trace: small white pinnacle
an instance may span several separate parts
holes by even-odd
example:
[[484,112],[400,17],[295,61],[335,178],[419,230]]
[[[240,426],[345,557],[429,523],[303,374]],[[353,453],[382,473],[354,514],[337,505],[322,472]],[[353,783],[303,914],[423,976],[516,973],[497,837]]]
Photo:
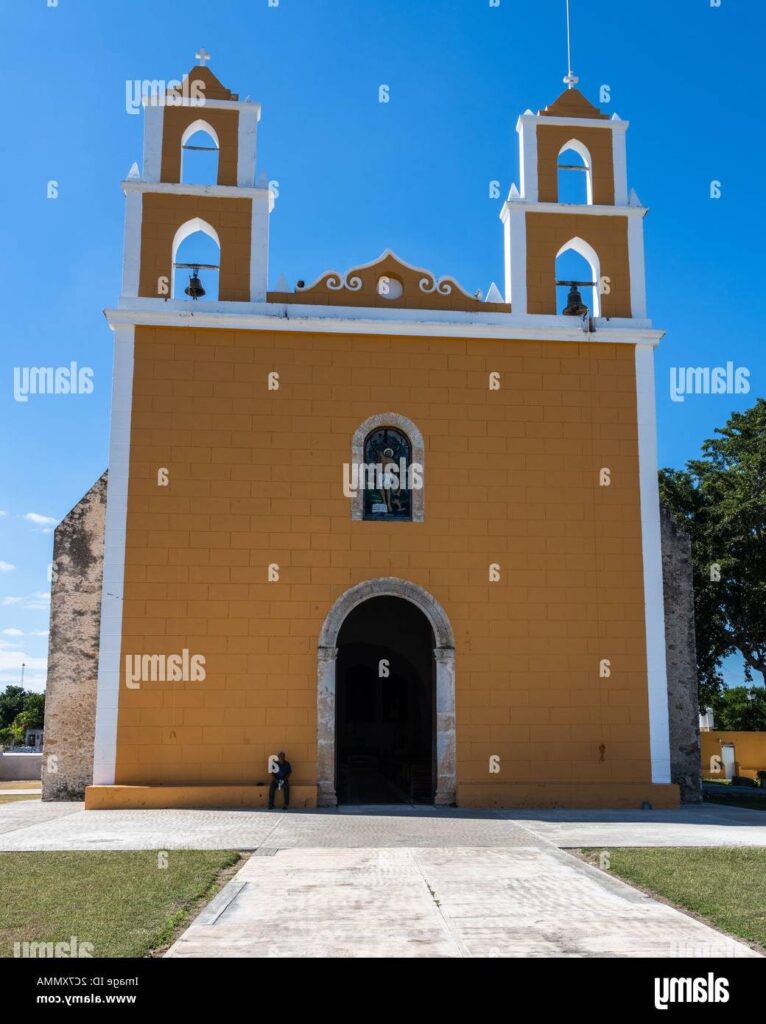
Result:
[[488,290],[485,302],[490,303],[503,303],[502,295],[494,282],[492,282]]
[[133,162],[128,173],[128,179],[136,179],[140,178],[140,170],[137,162]]
[[520,200],[521,196],[519,190],[514,182],[511,186],[508,197],[508,200],[511,201]]
[[634,207],[641,207],[642,205],[639,197],[635,189],[631,189],[629,197],[629,206]]
[[616,112],[612,115],[611,120],[616,121],[620,121],[621,119],[619,115]]

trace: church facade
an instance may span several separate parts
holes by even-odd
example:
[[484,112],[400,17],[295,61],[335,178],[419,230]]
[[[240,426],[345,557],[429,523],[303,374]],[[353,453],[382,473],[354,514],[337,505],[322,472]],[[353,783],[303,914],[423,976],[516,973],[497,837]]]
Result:
[[[268,290],[268,223],[274,196],[255,176],[259,104],[239,100],[202,66],[188,77],[204,86],[205,100],[146,106],[143,168],[125,181],[126,215],[123,288],[118,306],[105,312],[116,344],[95,698],[93,773],[85,792],[87,807],[264,806],[270,758],[284,750],[293,767],[293,806],[429,802],[466,807],[668,807],[678,805],[679,788],[672,778],[654,403],[653,353],[662,336],[647,317],[643,245],[644,209],[627,184],[626,122],[602,114],[575,89],[519,119],[520,177],[502,208],[506,286],[482,298],[389,252],[310,282]],[[217,299],[198,296],[206,272],[191,263],[187,293],[176,282],[182,244],[200,231],[219,249]],[[218,155],[217,185],[182,181],[183,152],[198,131],[206,133]],[[589,281],[567,281],[566,316],[557,297],[557,259],[571,250],[588,261]],[[575,153],[585,186],[582,203],[564,202],[558,191],[563,153]]]

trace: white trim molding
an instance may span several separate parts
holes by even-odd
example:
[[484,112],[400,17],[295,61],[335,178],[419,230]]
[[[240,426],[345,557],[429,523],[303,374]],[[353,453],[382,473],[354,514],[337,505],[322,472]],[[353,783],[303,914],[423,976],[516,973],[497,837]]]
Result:
[[164,111],[162,107],[146,106],[144,114],[144,137],[142,179],[148,183],[159,183],[161,178],[161,169],[164,125]]
[[571,317],[538,314],[521,316],[512,314],[396,309],[385,307],[336,307],[264,302],[258,303],[218,302],[195,303],[139,297],[128,301],[119,308],[103,310],[110,326],[126,324],[158,327],[192,325],[202,328],[229,330],[264,330],[274,332],[354,334],[449,338],[564,342],[582,344],[584,340],[593,344],[659,344],[665,332],[653,328],[651,322],[621,318],[607,318],[594,321],[595,332],[585,335],[579,323],[573,325]]
[[403,579],[383,577],[359,583],[343,593],[335,602],[325,618],[318,640],[317,659],[317,771],[318,805],[334,807],[337,803],[335,782],[336,764],[336,671],[338,650],[337,643],[342,625],[352,610],[365,601],[379,596],[392,596],[410,601],[426,616],[433,630],[436,679],[435,707],[436,715],[436,780],[435,805],[447,805],[455,803],[456,787],[455,638],[446,612],[435,598],[419,585]]
[[129,472],[134,350],[134,327],[126,325],[115,327],[112,411],[105,530],[104,565],[101,605],[93,780],[94,785],[111,785],[115,783],[123,618],[125,553]]
[[511,209],[517,207],[527,212],[554,213],[554,214],[573,213],[580,215],[598,217],[624,217],[641,219],[647,215],[649,208],[640,206],[593,205],[560,203],[526,202],[522,200],[513,200],[506,203]]
[[188,125],[185,129],[181,137],[181,146],[184,147],[192,136],[198,132],[202,132],[208,135],[215,144],[216,149],[220,152],[220,142],[218,134],[212,125],[206,120],[199,118]]
[[134,191],[126,192],[125,215],[122,296],[136,299],[139,293],[142,237],[143,193]]
[[257,134],[257,130],[261,114],[261,110],[259,105],[250,104],[240,110],[238,126],[237,175],[237,184],[238,188],[255,187]]
[[628,222],[628,249],[630,280],[631,310],[632,316],[636,318],[645,318],[647,314],[644,238],[644,230],[643,221],[630,218]]
[[504,226],[505,284],[505,301],[512,306],[512,316],[526,316],[528,311],[527,298],[527,235],[525,207],[518,207],[515,202],[506,202],[502,207],[500,216]]
[[251,219],[250,262],[250,302],[259,303],[266,302],[268,287],[269,231],[270,213],[273,207],[273,193],[269,189],[257,191],[252,200]]
[[613,171],[614,180],[615,206],[628,206],[629,200],[627,172],[627,159],[626,132],[614,132],[612,139]]
[[648,698],[652,783],[666,784],[671,782],[668,696],[662,558],[657,453],[654,371],[654,354],[651,345],[637,345],[635,355],[640,489]]
[[617,132],[626,132],[631,122],[618,119],[588,118],[573,118],[537,115],[528,113],[519,116],[517,123],[517,131],[522,130],[528,125],[549,125],[567,127],[598,128]]
[[122,181],[121,186],[126,194],[130,191],[149,192],[155,194],[174,194],[184,196],[214,197],[219,198],[261,198],[268,195],[273,202],[273,195],[268,187],[254,187],[243,188],[238,186],[222,185],[200,185],[170,182],[154,182],[144,179],[130,178]]
[[520,191],[521,197],[525,202],[534,203],[538,202],[538,155],[536,129],[536,119],[520,118],[517,124],[517,132],[519,136],[520,182]]

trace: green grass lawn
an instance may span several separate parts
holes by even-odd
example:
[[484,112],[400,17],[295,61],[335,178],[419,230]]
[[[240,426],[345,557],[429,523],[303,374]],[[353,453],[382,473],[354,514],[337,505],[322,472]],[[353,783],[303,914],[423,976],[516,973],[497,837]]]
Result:
[[[747,941],[766,947],[766,848],[701,848],[635,849],[610,849],[610,872],[629,882],[703,918],[715,927]],[[597,863],[600,850],[582,850],[583,855]]]
[[139,957],[170,943],[182,925],[207,902],[230,876],[241,855],[233,851],[170,851],[166,852],[167,868],[162,868],[160,855],[155,851],[121,852],[40,852],[0,853],[0,957],[12,957],[14,942],[61,942],[76,937],[79,942],[92,943],[92,956]]

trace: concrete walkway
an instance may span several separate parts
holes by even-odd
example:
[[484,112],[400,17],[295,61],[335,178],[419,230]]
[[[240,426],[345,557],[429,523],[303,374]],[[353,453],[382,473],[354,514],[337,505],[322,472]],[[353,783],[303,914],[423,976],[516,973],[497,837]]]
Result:
[[603,957],[756,957],[748,947],[645,895],[563,851],[565,847],[672,846],[766,846],[765,813],[711,805],[672,812],[477,811],[445,808],[349,808],[288,813],[244,810],[84,811],[82,804],[23,801],[0,805],[0,851],[230,849],[255,851],[239,872],[176,942],[167,956],[344,957]]
[[168,957],[360,958],[397,957],[651,957],[656,958],[757,957],[752,950],[546,843],[518,835],[528,844],[499,847],[310,848],[258,851],[169,950]]
[[714,805],[670,811],[502,811],[441,808],[373,807],[301,811],[205,810],[86,811],[81,803],[46,803],[30,800],[0,804],[0,851],[39,850],[239,849],[313,847],[444,846],[485,847],[529,844],[530,837],[561,848],[655,846],[725,846],[766,847],[766,812]]
[[519,810],[505,813],[537,835],[562,848],[603,847],[705,847],[709,846],[766,847],[766,810],[740,808],[714,804],[685,806],[678,811],[533,811]]

